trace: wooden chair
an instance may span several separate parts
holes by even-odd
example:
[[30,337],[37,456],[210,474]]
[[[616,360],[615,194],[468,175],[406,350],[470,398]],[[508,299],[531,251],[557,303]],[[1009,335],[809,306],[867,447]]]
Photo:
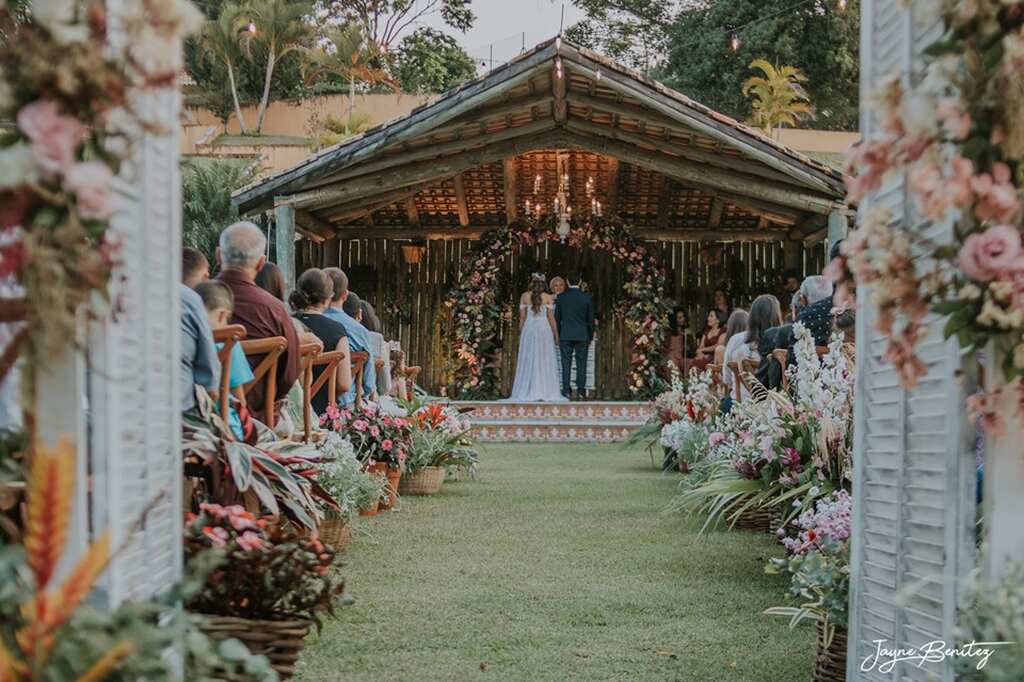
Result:
[[786,372],[788,361],[788,350],[783,348],[772,350],[772,354],[775,360],[780,364],[781,370],[781,384],[784,391],[788,391],[788,376]]
[[[337,400],[337,367],[348,356],[342,351],[332,351],[324,353],[318,352],[303,360],[303,416],[304,438],[305,442],[311,442],[313,433],[311,401],[327,383],[328,404],[335,404]],[[321,368],[317,373],[317,368]]]
[[[722,376],[722,364],[711,364],[707,366],[711,370],[712,386],[714,389],[719,390],[726,388]],[[728,393],[727,388],[724,392]]]
[[406,399],[411,401],[414,397],[414,391],[416,383],[416,379],[420,373],[422,369],[420,366],[413,366],[405,368],[406,386],[407,394]]
[[218,355],[221,365],[221,376],[218,395],[219,411],[221,417],[227,424],[230,406],[229,397],[231,392],[230,385],[231,362],[233,346],[246,338],[246,329],[241,325],[229,325],[213,332],[214,342],[224,344],[218,351]]
[[815,346],[815,350],[816,354],[820,357],[828,354],[829,350],[828,346]]
[[362,409],[363,403],[363,374],[365,365],[369,358],[369,353],[365,352],[352,352],[351,357],[352,379],[356,388],[355,393],[355,406],[357,410]]
[[264,408],[266,425],[273,430],[276,421],[274,412],[275,400],[277,388],[277,371],[280,357],[287,347],[287,340],[283,337],[269,337],[269,338],[240,341],[246,356],[252,360],[261,358],[253,371],[254,379],[243,386],[243,390],[247,393],[257,382],[263,381],[265,390],[264,399]]
[[727,389],[730,395],[735,395],[737,400],[743,396],[742,389],[743,385],[740,374],[740,364],[736,362],[729,362],[725,365],[729,368],[732,375],[734,386]]

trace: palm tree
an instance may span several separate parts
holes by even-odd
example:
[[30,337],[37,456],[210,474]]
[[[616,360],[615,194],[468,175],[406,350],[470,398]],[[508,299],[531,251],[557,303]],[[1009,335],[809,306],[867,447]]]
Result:
[[304,0],[257,0],[248,7],[252,22],[250,30],[242,34],[242,45],[250,55],[252,44],[257,44],[266,50],[267,59],[263,92],[257,114],[257,132],[261,131],[268,104],[275,65],[283,57],[292,52],[305,49],[312,39],[313,31],[309,23],[305,21],[305,16],[312,11],[312,5]]
[[362,29],[354,23],[331,26],[322,37],[317,48],[307,51],[307,57],[303,67],[303,76],[308,82],[326,74],[338,76],[349,83],[349,103],[344,132],[346,135],[356,132],[353,119],[355,87],[357,81],[373,84],[380,83],[388,83],[394,87],[394,82],[386,70],[378,65],[383,64],[382,52],[371,42],[365,39]]
[[756,59],[750,63],[749,68],[761,71],[765,76],[752,76],[745,81],[742,87],[742,92],[745,97],[754,97],[751,103],[752,115],[749,122],[765,131],[770,136],[774,136],[775,129],[787,126],[795,126],[799,120],[805,117],[813,117],[813,109],[802,83],[807,82],[807,77],[797,68],[793,66],[776,67],[764,59]]
[[241,110],[235,76],[235,64],[242,56],[239,39],[240,30],[245,20],[243,7],[233,3],[224,4],[218,17],[205,22],[200,37],[200,45],[205,54],[215,60],[224,64],[226,68],[236,116],[243,134],[248,132],[246,123]]

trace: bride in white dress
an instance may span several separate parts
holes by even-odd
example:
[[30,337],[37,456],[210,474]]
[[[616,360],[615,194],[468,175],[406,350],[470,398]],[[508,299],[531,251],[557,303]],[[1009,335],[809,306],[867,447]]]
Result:
[[544,275],[536,273],[531,277],[530,290],[522,294],[520,301],[520,340],[514,384],[509,401],[524,402],[546,401],[563,402],[568,399],[561,394],[556,354],[558,341],[557,326],[554,315],[554,297],[545,291],[546,283]]

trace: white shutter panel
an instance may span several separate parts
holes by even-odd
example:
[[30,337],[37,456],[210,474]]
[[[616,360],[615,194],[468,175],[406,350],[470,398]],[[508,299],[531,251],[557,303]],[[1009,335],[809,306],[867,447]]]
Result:
[[[872,293],[866,286],[858,292],[860,308],[858,319],[858,387],[855,412],[854,502],[848,678],[860,680],[954,680],[952,668],[934,663],[918,668],[911,662],[899,664],[891,672],[861,671],[861,663],[877,649],[876,640],[883,640],[886,648],[914,647],[939,638],[951,643],[960,577],[973,565],[973,429],[964,424],[962,388],[956,378],[959,362],[957,343],[942,340],[943,320],[930,315],[918,353],[929,369],[913,390],[901,389],[895,369],[883,360],[887,340],[874,329],[878,311],[870,304]],[[899,0],[863,0],[862,5],[862,104],[880,79],[898,72],[909,84],[921,67],[920,51],[942,32],[935,9],[923,1],[909,9]],[[860,208],[883,205],[896,223],[910,222],[937,242],[950,239],[950,225],[930,225],[916,218],[903,177],[891,179]],[[872,115],[862,114],[862,130],[869,137],[875,128]]]
[[[111,529],[115,547],[126,546],[112,563],[105,580],[110,604],[147,596],[168,587],[180,577],[182,560],[181,526],[180,387],[180,305],[179,296],[181,235],[179,158],[177,137],[180,96],[175,89],[144,94],[140,106],[147,115],[158,115],[164,134],[146,133],[136,140],[134,156],[124,173],[125,206],[113,224],[122,244],[122,264],[115,292],[121,307],[115,318],[95,325],[90,340],[90,401],[92,413],[93,525],[95,530]],[[145,509],[158,500],[136,532],[132,528]]]

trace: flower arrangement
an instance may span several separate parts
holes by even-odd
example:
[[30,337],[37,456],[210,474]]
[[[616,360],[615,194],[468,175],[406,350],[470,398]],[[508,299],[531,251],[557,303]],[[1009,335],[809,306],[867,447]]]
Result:
[[216,569],[209,574],[204,589],[189,600],[188,607],[201,613],[264,620],[303,618],[319,623],[319,614],[325,611],[331,613],[333,599],[343,591],[343,584],[328,575],[335,552],[314,537],[303,536],[294,526],[275,523],[256,517],[239,506],[203,504],[198,515],[188,514],[184,535],[185,552],[190,561],[210,550],[222,559]]
[[[118,245],[109,228],[115,205],[112,180],[131,151],[126,142],[129,132],[157,129],[157,121],[146,119],[136,105],[145,90],[172,85],[181,69],[181,38],[199,26],[202,16],[187,0],[132,0],[118,5],[117,17],[108,16],[105,3],[95,0],[82,3],[54,0],[32,3],[31,12],[24,15],[7,5],[0,11],[0,30],[5,37],[0,46],[0,119],[16,122],[0,143],[0,277],[24,292],[24,298],[3,300],[4,318],[27,321],[25,332],[17,336],[8,350],[0,376],[6,373],[24,344],[32,357],[54,356],[74,337],[75,314],[80,307],[94,303],[94,292],[103,298],[117,259]],[[123,32],[115,46],[107,34],[111,24]]]
[[419,407],[411,416],[411,444],[406,464],[407,471],[412,472],[425,467],[465,467],[472,471],[478,460],[477,454],[469,434],[470,428],[469,421],[460,414],[456,408],[439,402],[432,402]]
[[791,577],[790,593],[804,601],[799,607],[773,607],[766,610],[765,614],[788,616],[792,628],[808,617],[821,621],[826,629],[826,647],[831,640],[836,626],[846,627],[849,587],[850,539],[852,499],[845,490],[839,490],[817,501],[816,506],[802,514],[795,523],[801,529],[797,538],[784,538],[783,543],[790,554],[785,558],[771,560],[766,568],[767,573],[788,573]]
[[957,660],[957,679],[973,682],[1009,682],[1024,679],[1024,563],[1017,562],[1007,565],[1000,581],[992,583],[983,579],[979,568],[969,576],[966,599],[958,614],[956,637],[958,642],[1007,642],[1006,646],[999,646],[996,653],[979,670],[978,661],[962,658]]
[[[506,311],[500,300],[501,261],[514,245],[532,245],[561,239],[555,231],[554,219],[549,216],[541,221],[516,222],[485,234],[466,260],[461,281],[449,291],[446,302],[452,314],[452,369],[451,394],[464,399],[493,399],[498,393],[502,319]],[[574,224],[566,240],[571,247],[600,249],[609,253],[618,264],[626,268],[630,278],[624,287],[625,299],[618,304],[616,313],[622,316],[633,339],[629,388],[635,396],[655,396],[664,384],[656,373],[661,364],[665,330],[663,321],[669,313],[664,302],[665,277],[663,269],[623,226],[599,219]]]
[[351,442],[337,432],[327,431],[320,448],[324,455],[324,463],[320,465],[317,481],[320,485],[338,504],[338,514],[349,520],[358,509],[372,506],[384,493],[386,479],[366,472],[362,464],[357,457]]
[[[969,353],[995,341],[1003,377],[1015,394],[1024,418],[1024,246],[1021,239],[1021,162],[1024,156],[1024,95],[1018,85],[1020,69],[1024,64],[1024,7],[1014,2],[951,2],[941,3],[945,33],[928,49],[930,59],[921,78],[908,88],[896,76],[884,82],[874,97],[882,131],[853,150],[847,169],[848,199],[854,202],[879,189],[888,176],[905,174],[920,215],[933,222],[955,221],[951,243],[932,243],[915,220],[893,223],[885,209],[871,209],[856,234],[844,244],[844,259],[830,268],[844,291],[851,282],[875,284],[873,291],[879,310],[878,329],[890,337],[886,357],[898,369],[903,386],[912,387],[927,369],[914,350],[922,337],[923,321],[929,311],[948,317],[944,335],[957,336],[963,351]],[[988,425],[998,428],[998,420],[990,419]]]
[[386,415],[373,403],[367,402],[361,411],[341,409],[334,405],[328,406],[321,420],[321,426],[345,435],[351,443],[357,456],[365,465],[370,466],[376,463],[383,463],[393,469],[400,469],[406,461],[410,449],[411,431],[409,421],[405,418]]

